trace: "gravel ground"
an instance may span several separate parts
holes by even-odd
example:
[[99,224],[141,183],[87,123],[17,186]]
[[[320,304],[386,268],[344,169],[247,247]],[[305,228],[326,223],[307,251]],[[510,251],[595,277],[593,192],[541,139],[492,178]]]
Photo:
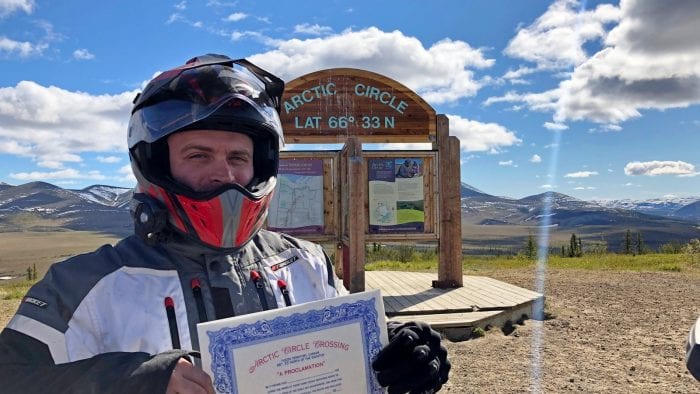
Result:
[[[684,366],[684,346],[690,327],[700,313],[700,273],[618,272],[609,271],[549,270],[545,279],[546,312],[549,318],[543,321],[528,320],[507,336],[498,328],[490,329],[484,337],[461,342],[446,341],[453,367],[450,379],[441,392],[451,393],[594,392],[605,393],[700,393],[700,382],[695,381]],[[529,270],[502,270],[476,274],[487,276],[535,291],[533,271]],[[16,309],[19,300],[0,301],[0,327],[4,327]]]
[[[570,270],[551,270],[546,273],[545,290],[547,319],[543,321],[528,320],[508,336],[499,329],[490,329],[483,338],[447,344],[453,366],[449,381],[441,391],[451,393],[591,392],[610,393],[700,393],[700,384],[687,371],[684,364],[684,346],[691,326],[700,314],[700,273],[622,272]],[[487,276],[529,289],[535,290],[532,270],[505,270],[489,272]]]

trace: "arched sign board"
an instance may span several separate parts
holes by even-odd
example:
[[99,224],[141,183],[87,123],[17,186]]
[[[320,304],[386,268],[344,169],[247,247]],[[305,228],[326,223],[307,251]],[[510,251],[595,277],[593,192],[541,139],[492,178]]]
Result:
[[318,71],[297,78],[287,83],[282,101],[280,115],[287,143],[344,143],[347,137],[356,137],[363,143],[406,142],[436,142],[436,112],[425,101],[405,86],[384,76],[369,71],[349,68],[338,68]]

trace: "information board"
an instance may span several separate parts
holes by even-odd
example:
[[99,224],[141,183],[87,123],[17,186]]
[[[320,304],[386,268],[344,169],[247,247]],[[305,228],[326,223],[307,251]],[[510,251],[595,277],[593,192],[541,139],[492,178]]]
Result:
[[320,234],[324,232],[324,205],[323,174],[323,159],[280,159],[277,186],[270,204],[268,220],[268,229],[293,234]]
[[369,202],[369,233],[377,233],[423,232],[425,224],[424,187],[423,171],[424,167],[423,158],[380,158],[368,160]]

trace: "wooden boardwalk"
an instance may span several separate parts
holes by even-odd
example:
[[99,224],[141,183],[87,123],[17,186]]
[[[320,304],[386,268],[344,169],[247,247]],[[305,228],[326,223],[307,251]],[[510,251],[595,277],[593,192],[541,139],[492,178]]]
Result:
[[437,273],[428,273],[389,271],[366,271],[365,276],[366,289],[381,289],[386,315],[392,320],[404,321],[417,320],[424,321],[439,329],[449,330],[459,337],[462,328],[462,335],[469,335],[474,327],[501,326],[508,321],[514,322],[525,317],[532,317],[535,303],[544,301],[544,295],[487,277],[477,276],[463,276],[463,287],[450,289],[437,289],[432,287],[432,281],[437,279]]

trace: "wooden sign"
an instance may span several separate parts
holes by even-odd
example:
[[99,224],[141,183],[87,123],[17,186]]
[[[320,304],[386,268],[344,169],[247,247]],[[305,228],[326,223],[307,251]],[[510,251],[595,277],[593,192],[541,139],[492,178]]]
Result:
[[434,142],[436,133],[436,115],[434,110],[421,98],[402,84],[381,75],[364,70],[344,68],[317,71],[303,76],[286,83],[280,114],[286,143],[344,143],[348,137],[357,137],[360,142]]

